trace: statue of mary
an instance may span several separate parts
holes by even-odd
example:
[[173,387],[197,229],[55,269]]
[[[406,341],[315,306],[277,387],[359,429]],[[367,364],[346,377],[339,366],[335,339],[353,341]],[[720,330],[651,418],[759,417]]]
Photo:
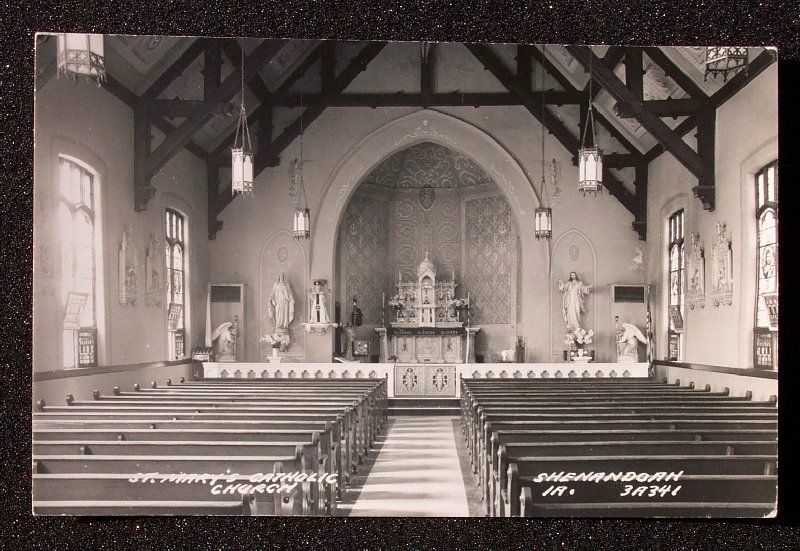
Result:
[[588,295],[591,289],[591,285],[584,285],[578,277],[577,272],[570,272],[568,282],[558,279],[559,291],[564,293],[562,305],[564,320],[569,331],[581,328],[581,315],[586,312],[584,306],[584,295]]
[[276,333],[287,333],[289,326],[294,318],[294,299],[290,285],[285,279],[285,275],[282,272],[274,284],[269,298],[268,311],[270,319],[274,324]]

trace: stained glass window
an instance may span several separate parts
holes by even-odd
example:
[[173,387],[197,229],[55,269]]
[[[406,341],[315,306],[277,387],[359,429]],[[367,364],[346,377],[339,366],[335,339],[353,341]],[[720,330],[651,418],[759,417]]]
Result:
[[[168,326],[169,359],[183,359],[185,352],[184,346],[185,330],[185,294],[184,290],[185,274],[185,220],[182,214],[172,209],[166,209],[166,246],[165,250],[167,273],[167,290]],[[172,319],[177,312],[177,320]]]
[[[64,368],[97,366],[97,324],[95,307],[96,293],[94,178],[91,172],[75,162],[62,157],[59,161],[60,165],[59,181],[60,199],[57,216],[61,253],[61,298],[65,313],[62,343],[62,364]],[[74,293],[86,294],[86,301],[77,313],[77,328],[75,322],[75,312],[68,312],[68,297]]]
[[668,223],[668,234],[669,240],[667,248],[668,279],[667,283],[668,287],[669,324],[668,333],[668,359],[676,361],[681,359],[683,344],[683,327],[682,318],[684,311],[684,272],[685,266],[684,243],[684,212],[682,208],[670,216]]
[[778,165],[776,160],[761,169],[755,176],[756,202],[756,239],[757,283],[754,348],[756,368],[777,369],[778,297],[778,233],[777,208]]

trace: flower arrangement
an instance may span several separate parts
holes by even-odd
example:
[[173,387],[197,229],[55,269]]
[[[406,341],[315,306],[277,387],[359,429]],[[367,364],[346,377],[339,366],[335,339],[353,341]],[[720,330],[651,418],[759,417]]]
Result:
[[259,338],[259,342],[265,342],[271,345],[272,348],[276,348],[285,351],[288,347],[290,343],[290,336],[287,334],[283,335],[277,334],[271,335],[265,335]]
[[594,333],[592,329],[587,329],[577,328],[572,332],[565,335],[564,343],[571,347],[573,344],[584,345],[592,344]]
[[594,333],[592,329],[587,330],[580,328],[576,328],[573,333],[577,344],[591,344]]
[[403,298],[398,295],[393,295],[388,301],[389,306],[396,310],[400,310],[405,307]]
[[449,300],[449,304],[453,309],[460,310],[469,307],[469,300],[465,298],[454,298]]

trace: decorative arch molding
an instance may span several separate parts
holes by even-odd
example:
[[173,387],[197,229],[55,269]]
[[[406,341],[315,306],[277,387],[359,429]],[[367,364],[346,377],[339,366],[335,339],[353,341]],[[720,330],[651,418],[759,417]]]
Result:
[[[311,248],[311,274],[315,277],[324,277],[336,284],[335,256],[339,226],[349,199],[363,179],[373,168],[398,151],[421,142],[433,142],[453,150],[472,159],[494,180],[511,207],[519,229],[521,253],[524,259],[521,276],[523,282],[547,281],[547,247],[538,246],[534,236],[533,212],[540,202],[525,171],[511,153],[485,131],[459,118],[429,109],[424,109],[391,121],[363,137],[342,159],[333,170],[325,186],[320,206],[314,220]],[[532,293],[522,293],[522,324],[525,312],[533,312],[540,297]]]
[[[269,322],[266,316],[266,304],[278,272],[286,272],[295,300],[295,316],[291,328],[292,347],[282,356],[295,357],[303,357],[306,349],[306,334],[299,325],[306,320],[306,293],[309,281],[308,252],[301,242],[295,239],[290,231],[282,229],[273,233],[264,243],[259,254],[259,279],[257,316],[259,332],[256,341],[256,350],[260,361],[265,361],[263,347],[258,339],[269,332]],[[302,260],[302,266],[295,265]],[[281,265],[289,262],[287,266]]]
[[[571,228],[560,235],[553,244],[551,258],[552,268],[549,279],[549,345],[550,357],[549,361],[557,361],[555,348],[556,340],[556,332],[560,335],[567,330],[560,331],[564,324],[560,313],[561,309],[560,304],[561,296],[557,286],[558,278],[564,279],[569,271],[576,271],[583,282],[593,286],[597,285],[597,254],[593,243],[587,234],[575,228]],[[597,309],[596,298],[590,293],[589,298],[590,303],[589,310],[591,327],[597,332]],[[587,252],[589,258],[584,257]]]

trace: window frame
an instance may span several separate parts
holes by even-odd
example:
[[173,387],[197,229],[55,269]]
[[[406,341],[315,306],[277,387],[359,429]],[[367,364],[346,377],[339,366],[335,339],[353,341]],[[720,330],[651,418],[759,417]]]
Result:
[[[187,216],[175,208],[165,207],[165,268],[166,278],[167,350],[168,360],[181,360],[186,358],[186,330],[187,324],[186,315],[188,298],[186,290],[187,274]],[[181,304],[180,313],[175,324],[175,329],[171,328],[172,322],[171,310],[173,304]],[[176,293],[175,279],[176,271],[180,273],[180,302],[175,301]],[[176,252],[179,252],[180,264],[179,270],[175,268]]]
[[[98,242],[98,224],[99,220],[98,203],[98,177],[96,172],[79,160],[60,153],[57,157],[58,198],[57,202],[58,224],[60,228],[62,208],[66,209],[72,228],[71,239],[68,243],[62,235],[58,240],[58,249],[60,253],[60,274],[59,283],[62,307],[66,313],[66,300],[70,293],[78,292],[88,294],[91,298],[92,309],[91,324],[82,324],[77,328],[65,328],[66,317],[60,322],[61,342],[61,365],[63,369],[78,369],[96,367],[99,363],[99,333],[101,309],[99,302],[101,296],[98,265],[101,246]],[[73,171],[77,170],[81,181],[79,193],[79,197],[69,197],[64,194],[64,165],[68,166],[71,179]],[[87,278],[80,278],[79,247],[88,247],[91,266],[91,276]],[[79,243],[77,228],[79,218],[84,216],[90,225],[89,243]],[[78,279],[90,279],[90,290],[78,289],[77,284]],[[66,365],[68,333],[71,333],[71,365]],[[64,265],[65,253],[65,245],[69,245],[71,249],[69,254],[70,266]],[[69,279],[73,282],[71,288],[65,288],[65,273],[70,273]],[[88,193],[84,187],[84,179],[88,179],[89,187]]]
[[[778,208],[778,199],[779,177],[778,160],[776,159],[761,167],[753,176],[753,187],[755,195],[755,286],[755,300],[753,328],[754,333],[753,342],[753,364],[756,369],[777,370],[778,346],[778,336],[779,328],[761,323],[763,296],[761,269],[762,249],[774,245],[775,293],[779,295],[779,265],[780,261],[778,237]],[[762,244],[762,217],[769,211],[773,213],[775,238],[774,243]],[[773,173],[773,187],[772,194],[769,193],[769,183],[767,175],[771,169]]]
[[[667,325],[667,335],[666,360],[681,361],[685,345],[685,318],[685,286],[683,280],[685,276],[685,208],[679,208],[670,215],[667,220],[666,273]],[[673,275],[675,275],[677,290],[677,297],[673,303],[673,291],[672,287]],[[673,263],[673,252],[677,246],[677,268]]]

